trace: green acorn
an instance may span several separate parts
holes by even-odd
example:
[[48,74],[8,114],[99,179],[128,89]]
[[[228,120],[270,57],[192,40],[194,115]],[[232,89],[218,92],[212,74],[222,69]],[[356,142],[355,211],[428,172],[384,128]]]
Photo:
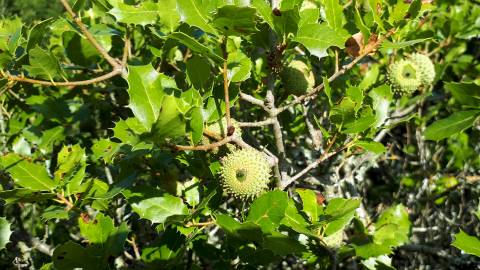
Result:
[[400,95],[410,95],[414,92],[420,87],[422,83],[421,79],[420,68],[413,62],[409,60],[399,60],[391,65],[389,69],[387,77],[390,83],[395,94]]
[[420,78],[424,86],[427,86],[432,84],[435,78],[435,68],[433,63],[429,57],[425,55],[417,53],[413,53],[410,58],[412,62],[416,64],[419,68],[420,74]]
[[242,199],[246,199],[255,197],[267,190],[269,181],[271,168],[265,154],[253,149],[243,149],[234,151],[222,159],[221,175],[223,187],[231,194]]
[[293,60],[288,66],[284,68],[280,74],[280,78],[283,83],[285,91],[289,94],[292,94],[298,96],[305,94],[309,89],[313,88],[315,84],[315,80],[314,75],[310,68],[303,62],[298,60]]

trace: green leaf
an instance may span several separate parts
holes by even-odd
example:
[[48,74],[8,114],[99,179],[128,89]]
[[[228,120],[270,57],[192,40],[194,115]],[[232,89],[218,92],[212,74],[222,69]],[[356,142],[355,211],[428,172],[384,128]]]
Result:
[[375,127],[380,127],[385,121],[388,117],[388,113],[389,107],[393,97],[393,95],[388,85],[384,84],[371,90],[368,95],[373,99],[372,105],[375,112],[375,123],[372,125]]
[[135,116],[146,129],[150,130],[153,123],[155,123],[159,116],[164,94],[160,74],[150,65],[146,65],[144,66],[129,66],[129,71],[127,79],[129,85],[128,92],[130,97],[129,106]]
[[376,257],[392,253],[392,252],[391,248],[387,245],[378,244],[374,243],[366,243],[368,244],[359,245],[353,244],[352,246],[354,247],[356,255],[366,259],[372,257]]
[[54,174],[57,183],[66,183],[67,185],[66,195],[83,192],[86,187],[82,188],[82,182],[85,175],[86,165],[87,167],[85,150],[78,145],[70,146],[64,146],[59,153],[57,159],[58,165],[57,169]]
[[298,42],[304,45],[309,51],[313,55],[317,56],[319,58],[324,58],[327,54],[327,49],[333,46],[340,48],[344,48],[345,41],[351,36],[346,30],[342,29],[333,29],[325,23],[321,24],[308,24],[302,25],[297,34],[293,40]]
[[218,9],[213,19],[213,25],[221,32],[226,36],[241,36],[246,35],[252,33],[257,30],[255,29],[256,22],[256,9],[246,6],[242,7],[231,5],[227,5]]
[[177,0],[177,9],[181,16],[181,20],[189,24],[190,25],[195,26],[206,32],[213,34],[217,34],[215,29],[210,22],[210,15],[216,7],[216,1],[206,0]]
[[455,239],[452,244],[454,246],[460,249],[466,253],[480,257],[480,240],[478,237],[467,235],[464,231],[460,230],[460,232],[456,234],[455,235]]
[[141,3],[134,5],[125,4],[124,1],[115,0],[109,2],[113,5],[113,9],[108,12],[115,17],[118,22],[129,24],[142,25],[153,24],[157,21],[158,15],[163,6],[160,5],[160,3],[156,3],[149,1],[142,1]]
[[86,221],[81,217],[78,218],[78,222],[80,230],[80,234],[85,238],[91,243],[96,244],[101,244],[106,242],[111,234],[115,231],[115,227],[113,221],[110,217],[106,216],[105,217],[102,213],[98,213],[94,220]]
[[180,15],[177,10],[176,5],[177,1],[175,0],[159,0],[158,3],[159,8],[158,10],[158,14],[160,17],[160,22],[164,27],[170,31],[168,32],[173,32],[180,23]]
[[285,211],[285,215],[281,222],[281,224],[285,225],[291,228],[297,232],[300,233],[307,235],[311,235],[312,233],[307,229],[308,225],[306,221],[303,216],[299,213],[294,201],[290,199],[289,198],[288,205]]
[[257,11],[259,16],[273,29],[274,29],[274,24],[273,20],[272,9],[269,4],[268,1],[264,0],[251,0],[251,5],[256,8]]
[[165,95],[161,106],[161,110],[157,121],[154,125],[152,129],[152,135],[157,143],[162,143],[164,139],[169,138],[175,138],[184,135],[186,127],[186,123],[181,114],[177,105],[179,101],[176,97],[169,95]]
[[212,68],[209,62],[206,58],[196,55],[192,56],[194,57],[189,58],[186,64],[187,72],[189,78],[192,83],[194,88],[199,89],[204,89],[207,87],[207,83],[212,75]]
[[11,175],[17,185],[34,190],[48,191],[52,191],[56,187],[56,183],[51,179],[47,172],[45,167],[41,165],[30,162],[26,160],[15,154],[8,154],[0,158],[0,163],[5,170]]
[[57,196],[52,193],[44,193],[27,188],[15,188],[17,189],[6,190],[0,191],[0,199],[4,200],[6,204],[9,204],[21,202],[23,203],[28,202],[39,202],[54,198]]
[[400,204],[387,209],[382,213],[375,224],[374,242],[380,244],[385,244],[391,247],[399,246],[406,243],[409,239],[409,235],[411,224],[409,220],[408,214],[404,206]]
[[95,253],[80,245],[71,241],[69,241],[59,246],[54,250],[52,258],[56,269],[60,269],[71,270],[78,268],[82,268],[88,270],[98,269],[101,263]]
[[69,218],[69,214],[67,210],[65,210],[65,207],[54,205],[52,205],[50,206],[44,210],[41,216],[42,220],[47,221],[54,219],[67,219]]
[[444,87],[451,92],[453,96],[457,101],[463,105],[471,106],[473,107],[480,108],[480,86],[474,83],[465,83],[447,82]]
[[131,204],[133,211],[139,214],[141,218],[147,219],[154,223],[162,223],[166,222],[169,217],[186,215],[188,211],[187,207],[183,203],[182,199],[167,194],[162,197],[156,197],[142,200],[137,203],[133,203]]
[[239,82],[247,80],[250,76],[251,71],[252,67],[252,63],[250,59],[246,55],[239,51],[228,54],[227,63],[228,71],[227,73],[229,81],[234,82]]
[[471,127],[480,114],[480,110],[470,110],[468,111],[461,111],[453,113],[452,115],[446,118],[437,121],[432,124],[426,128],[424,135],[427,140],[440,140],[451,136]]
[[4,249],[7,243],[8,244],[10,241],[10,237],[12,233],[12,232],[10,229],[11,224],[8,221],[5,217],[0,217],[0,250]]
[[208,57],[214,61],[218,63],[223,63],[224,59],[209,48],[200,43],[195,39],[182,32],[174,32],[167,36],[169,38],[174,39],[178,41],[188,47],[193,51],[201,54]]
[[38,146],[44,152],[50,152],[55,144],[56,143],[63,140],[65,138],[65,134],[64,133],[65,129],[61,126],[56,126],[56,127],[46,130],[43,133]]
[[284,217],[285,213],[288,203],[288,197],[287,193],[277,190],[266,193],[257,198],[252,204],[249,211],[248,215],[247,220],[259,225],[262,229],[263,232],[268,233],[273,231],[277,228],[281,221]]
[[40,22],[36,24],[30,29],[28,37],[27,48],[26,46],[27,51],[30,50],[36,46],[41,46],[42,42],[46,36],[45,33],[50,29],[48,29],[52,22],[53,22],[53,17],[48,19]]
[[323,212],[322,208],[318,203],[317,199],[317,195],[313,190],[307,189],[296,189],[296,191],[299,195],[302,201],[303,205],[303,212],[305,212],[310,219],[311,222],[314,223],[318,222],[319,215]]
[[360,204],[360,199],[353,199],[335,198],[330,200],[324,212],[327,218],[327,224],[326,228],[324,232],[326,236],[331,235],[338,231],[343,230],[344,227],[350,223],[354,215],[356,210]]
[[380,28],[380,29],[385,30],[385,29],[382,18],[381,17],[383,13],[384,6],[382,5],[386,4],[381,0],[368,0],[368,5],[374,20]]
[[344,128],[342,131],[342,133],[350,134],[354,133],[358,133],[362,132],[366,130],[374,124],[376,120],[375,116],[370,108],[366,108],[361,114],[359,118],[353,121],[345,123]]
[[202,139],[203,138],[204,122],[203,116],[202,109],[198,107],[197,107],[192,110],[192,111],[190,123],[190,127],[192,131],[191,134],[192,138],[192,142],[195,144],[199,143]]
[[298,30],[300,18],[298,7],[287,10],[281,10],[281,16],[273,16],[273,22],[275,31],[279,37],[287,37],[292,34],[295,35]]
[[368,151],[370,151],[376,154],[381,154],[385,152],[386,150],[385,146],[382,143],[373,141],[358,141],[353,145],[364,149]]
[[325,7],[325,14],[326,20],[329,26],[334,30],[341,29],[343,25],[343,7],[340,2],[339,0],[324,0],[323,3]]
[[29,61],[30,65],[24,65],[23,68],[28,71],[30,77],[37,77],[48,80],[52,81],[61,75],[62,71],[58,62],[55,56],[49,51],[44,50],[37,46],[29,51]]
[[300,11],[300,20],[298,24],[298,27],[300,27],[305,24],[316,24],[318,21],[320,17],[320,9],[316,8],[308,8]]
[[296,240],[290,238],[279,233],[273,235],[269,235],[265,236],[264,240],[263,247],[269,250],[273,251],[274,254],[281,256],[285,256],[291,254],[299,254],[306,250],[306,248]]
[[14,55],[19,41],[21,37],[23,25],[20,18],[16,17],[11,19],[4,19],[0,20],[0,51],[8,51],[12,55]]

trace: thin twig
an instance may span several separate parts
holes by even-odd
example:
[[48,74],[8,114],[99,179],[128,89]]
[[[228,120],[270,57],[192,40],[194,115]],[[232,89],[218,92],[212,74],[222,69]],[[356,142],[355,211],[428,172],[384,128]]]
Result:
[[67,0],[60,0],[60,1],[66,10],[71,16],[74,22],[75,22],[87,39],[95,48],[110,65],[115,69],[117,69],[123,71],[123,67],[119,61],[108,54],[108,53],[99,43],[94,36],[90,32],[80,19],[82,18],[75,13],[70,5]]
[[125,67],[127,66],[127,62],[129,58],[130,54],[131,47],[130,32],[128,27],[127,26],[126,30],[123,54],[122,59],[122,63],[123,67]]
[[273,120],[270,118],[265,120],[256,122],[238,122],[238,125],[241,127],[259,127],[273,124]]
[[332,140],[327,147],[326,151],[316,160],[301,171],[299,172],[295,175],[291,177],[282,184],[281,189],[284,189],[289,185],[307,173],[311,170],[315,168],[324,161],[327,160],[332,157],[339,153],[348,148],[352,145],[354,141],[349,142],[331,152],[329,152],[329,150],[333,144],[334,139],[332,139]]
[[212,149],[217,148],[226,144],[232,141],[233,140],[233,136],[227,136],[221,140],[210,144],[194,146],[180,145],[175,145],[173,146],[176,150],[181,151],[185,151],[189,150],[194,151],[207,151]]
[[226,135],[229,136],[233,134],[234,132],[234,128],[231,123],[230,112],[230,105],[229,90],[228,71],[228,67],[227,62],[228,54],[226,48],[226,44],[227,40],[225,37],[224,40],[223,45],[222,43],[223,56],[225,60],[223,66],[223,83],[224,87],[225,105],[226,116],[227,130]]
[[248,94],[246,94],[242,92],[240,92],[240,98],[248,102],[261,107],[265,110],[267,110],[266,106],[264,101],[256,98]]
[[21,76],[5,76],[6,79],[10,81],[24,82],[33,84],[37,84],[47,86],[77,86],[88,85],[104,81],[113,77],[121,74],[123,72],[120,70],[116,69],[114,70],[101,76],[92,79],[80,81],[62,82],[47,81],[34,79],[29,78]]

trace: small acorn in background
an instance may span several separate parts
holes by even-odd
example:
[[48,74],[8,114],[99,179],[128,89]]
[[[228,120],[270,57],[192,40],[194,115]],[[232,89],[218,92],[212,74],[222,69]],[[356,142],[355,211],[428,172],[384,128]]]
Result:
[[389,68],[388,74],[387,76],[391,86],[395,94],[400,96],[413,94],[421,85],[422,83],[420,76],[420,69],[416,64],[409,60],[402,59],[392,64]]
[[433,63],[428,56],[414,52],[408,59],[403,59],[395,62],[389,67],[387,77],[390,84],[395,94],[401,96],[414,94],[413,93],[418,89],[422,87],[424,88],[429,86],[433,83],[435,76],[435,69]]
[[237,150],[229,154],[222,159],[221,177],[223,186],[228,193],[236,197],[244,200],[256,197],[268,189],[268,184],[270,180],[270,176],[271,168],[269,163],[265,154],[255,149],[244,149],[240,150]]
[[298,96],[305,94],[308,90],[313,88],[315,85],[315,80],[314,75],[312,71],[308,65],[303,62],[299,60],[293,60],[290,64],[281,71],[280,76],[284,88],[286,93]]

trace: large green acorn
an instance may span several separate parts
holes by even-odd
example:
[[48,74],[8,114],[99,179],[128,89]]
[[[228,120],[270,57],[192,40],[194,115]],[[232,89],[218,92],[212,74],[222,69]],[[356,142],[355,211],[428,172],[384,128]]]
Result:
[[246,199],[256,197],[268,189],[271,169],[269,163],[265,154],[254,149],[243,149],[232,152],[222,159],[221,177],[223,186],[227,192],[241,199]]
[[410,95],[418,89],[422,84],[420,68],[413,62],[409,60],[402,59],[392,64],[389,69],[388,74],[388,79],[390,83],[395,94],[400,95]]
[[435,78],[435,68],[433,63],[429,57],[425,55],[417,53],[415,53],[410,56],[411,61],[417,65],[419,69],[420,74],[420,78],[424,86],[427,86],[432,84]]
[[310,68],[303,62],[298,60],[293,60],[288,66],[284,68],[280,74],[281,81],[283,82],[284,89],[288,94],[292,94],[298,96],[305,94],[309,89],[313,88],[315,84],[315,80],[314,75]]

